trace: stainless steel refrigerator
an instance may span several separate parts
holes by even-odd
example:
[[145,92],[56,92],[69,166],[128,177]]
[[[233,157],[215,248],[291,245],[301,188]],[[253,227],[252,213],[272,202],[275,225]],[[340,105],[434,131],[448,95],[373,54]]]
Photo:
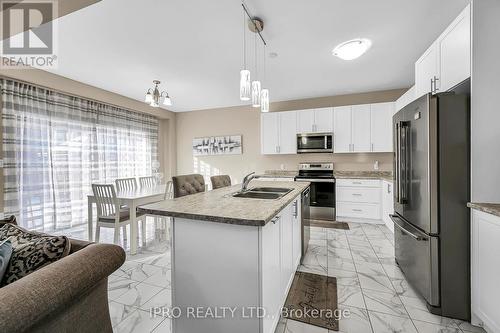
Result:
[[470,320],[470,240],[469,211],[466,205],[469,200],[470,186],[470,126],[469,95],[459,93],[444,93],[435,95],[426,95],[414,101],[393,116],[393,126],[395,154],[394,175],[394,213],[391,217],[395,227],[395,258],[409,283],[427,301],[427,306],[432,313],[463,320]]

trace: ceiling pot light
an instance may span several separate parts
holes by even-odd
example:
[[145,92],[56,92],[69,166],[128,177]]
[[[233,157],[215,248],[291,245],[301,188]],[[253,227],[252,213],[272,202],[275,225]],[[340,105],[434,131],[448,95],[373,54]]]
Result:
[[332,54],[344,60],[352,60],[357,58],[364,54],[367,50],[371,47],[372,43],[369,39],[359,38],[344,42],[338,45],[333,49]]

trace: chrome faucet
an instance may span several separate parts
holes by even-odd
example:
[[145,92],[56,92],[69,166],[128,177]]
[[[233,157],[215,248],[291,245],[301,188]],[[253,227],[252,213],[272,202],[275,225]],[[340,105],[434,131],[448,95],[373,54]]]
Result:
[[255,172],[253,172],[245,176],[242,182],[242,187],[241,192],[242,192],[246,191],[249,184],[252,179],[259,178],[259,177],[255,175]]

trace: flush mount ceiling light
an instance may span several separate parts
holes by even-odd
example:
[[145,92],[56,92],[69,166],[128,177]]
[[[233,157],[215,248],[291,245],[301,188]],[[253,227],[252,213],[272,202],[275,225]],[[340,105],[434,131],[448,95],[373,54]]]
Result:
[[172,104],[171,98],[169,96],[168,92],[164,91],[163,90],[160,94],[160,90],[158,88],[158,87],[161,82],[157,80],[154,80],[153,83],[155,85],[153,88],[149,88],[145,96],[145,103],[146,103],[153,107],[159,107],[161,99],[163,98],[163,105],[166,106],[171,106]]
[[372,43],[369,39],[359,38],[344,42],[338,45],[333,49],[332,54],[344,60],[352,60],[357,58],[364,54],[367,50],[371,47]]

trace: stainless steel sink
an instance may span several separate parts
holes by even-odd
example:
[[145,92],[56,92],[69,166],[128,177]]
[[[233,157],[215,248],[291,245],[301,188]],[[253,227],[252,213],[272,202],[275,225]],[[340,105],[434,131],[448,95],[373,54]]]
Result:
[[234,194],[233,193],[233,197],[245,198],[264,199],[277,199],[285,195],[282,193],[264,192],[248,191],[246,192],[238,192]]
[[250,191],[257,192],[264,192],[281,193],[288,193],[294,189],[287,188],[269,187],[256,187],[251,189],[250,190]]

